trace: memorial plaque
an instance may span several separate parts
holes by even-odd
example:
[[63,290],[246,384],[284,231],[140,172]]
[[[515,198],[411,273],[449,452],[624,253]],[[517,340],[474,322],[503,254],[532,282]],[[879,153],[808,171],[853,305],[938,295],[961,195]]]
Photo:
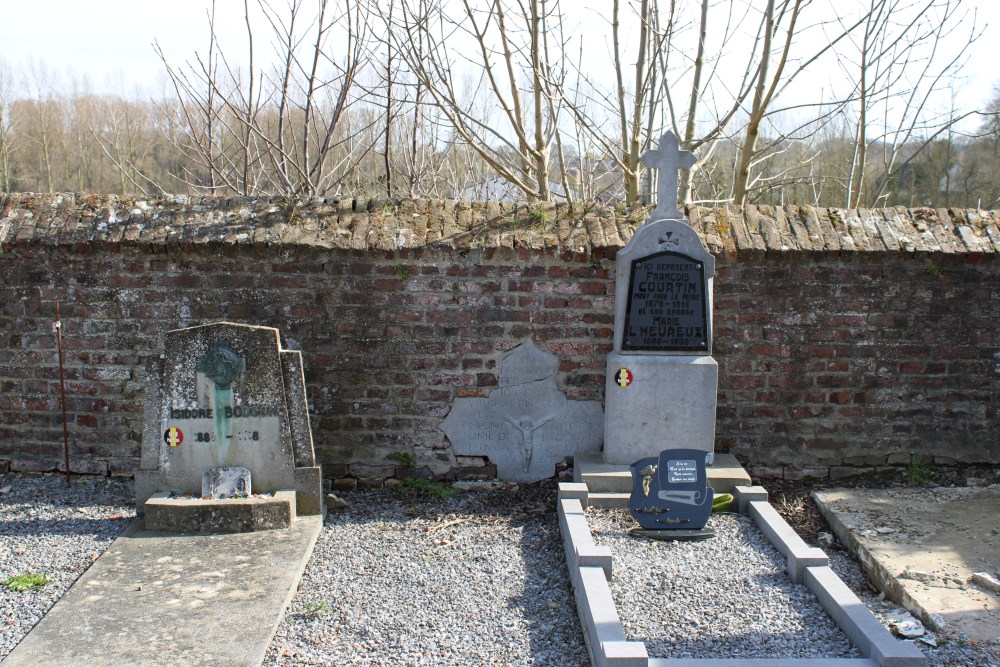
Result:
[[662,252],[632,261],[627,300],[623,341],[621,347],[625,351],[707,351],[708,347],[706,284],[704,263],[687,256],[673,252]]
[[681,530],[686,531],[698,531],[704,528],[711,513],[714,494],[707,481],[706,462],[712,455],[703,451],[692,449],[663,450],[658,456],[641,459],[631,465],[633,488],[629,501],[629,511],[643,529],[657,531]]
[[519,346],[506,355],[501,364],[500,387],[492,391],[488,398],[459,398],[440,428],[448,435],[456,455],[487,456],[497,467],[498,479],[522,482],[534,482],[553,476],[555,465],[566,457],[585,452],[600,451],[604,428],[603,413],[599,401],[569,401],[554,383],[559,360],[552,354],[539,350],[529,341]]
[[227,467],[225,468],[217,468],[204,472],[202,480],[202,497],[223,498],[252,495],[251,474],[249,470],[243,467]]

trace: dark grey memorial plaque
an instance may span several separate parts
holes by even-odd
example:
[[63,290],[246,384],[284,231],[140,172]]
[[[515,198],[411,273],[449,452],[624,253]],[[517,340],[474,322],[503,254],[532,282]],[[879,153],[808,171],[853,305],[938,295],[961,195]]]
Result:
[[637,259],[632,262],[622,344],[622,351],[708,351],[707,306],[705,268],[703,262],[677,252],[665,251]]
[[633,487],[629,502],[629,511],[646,531],[698,531],[704,528],[712,509],[713,491],[707,482],[706,451],[691,449],[675,449],[662,451],[659,456],[641,459],[631,465]]

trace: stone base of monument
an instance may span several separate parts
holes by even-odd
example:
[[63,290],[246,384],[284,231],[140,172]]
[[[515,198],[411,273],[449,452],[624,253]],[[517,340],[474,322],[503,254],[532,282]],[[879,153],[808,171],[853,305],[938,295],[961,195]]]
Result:
[[623,627],[610,587],[615,569],[613,554],[608,546],[596,545],[583,508],[595,505],[584,483],[560,483],[557,502],[557,511],[574,596],[593,664],[597,667],[667,667],[671,665],[708,665],[742,667],[752,666],[811,667],[819,665],[925,667],[928,661],[912,643],[897,640],[842,581],[830,567],[828,558],[822,550],[808,546],[769,504],[767,491],[761,487],[739,486],[732,490],[739,513],[749,515],[771,543],[786,560],[788,573],[793,583],[803,584],[813,593],[829,615],[864,657],[860,659],[793,658],[779,659],[717,658],[695,660],[666,658],[650,659],[644,641],[629,639]]
[[296,494],[294,490],[282,490],[270,495],[233,498],[220,498],[174,497],[165,492],[153,494],[144,504],[146,530],[182,533],[241,533],[289,528],[296,518]]
[[628,465],[637,460],[656,455],[664,449],[684,448],[714,451],[718,364],[711,356],[682,356],[612,353],[607,356],[606,372],[604,462]]
[[[607,464],[600,454],[581,454],[574,457],[573,482],[586,484],[595,506],[608,507],[627,507],[629,495],[632,489],[632,475],[628,464],[623,465]],[[714,463],[706,469],[709,484],[716,494],[731,493],[736,486],[748,486],[752,483],[749,475],[733,454],[716,453],[714,459]]]

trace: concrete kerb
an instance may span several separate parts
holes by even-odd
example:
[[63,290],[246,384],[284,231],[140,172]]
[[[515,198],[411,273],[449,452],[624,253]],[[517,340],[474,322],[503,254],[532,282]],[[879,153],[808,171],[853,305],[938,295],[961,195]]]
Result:
[[568,566],[578,612],[584,632],[593,667],[648,667],[648,654],[643,643],[627,641],[608,584],[612,574],[612,560],[609,548],[595,545],[584,515],[580,494],[579,484],[560,484],[558,501],[558,516],[565,547]]
[[865,656],[882,667],[923,667],[927,660],[914,645],[895,639],[859,599],[830,568],[828,558],[821,549],[809,547],[767,501],[759,499],[762,487],[736,487],[735,494],[739,508],[746,507],[747,512],[779,552],[786,557],[789,573],[794,583],[804,583],[817,597],[830,616]]
[[858,659],[773,659],[769,658],[759,659],[744,658],[732,659],[649,659],[649,667],[804,667],[877,667],[874,661],[862,658]]
[[565,541],[567,562],[572,571],[585,567],[598,567],[602,569],[608,582],[612,579],[612,557],[610,549],[605,546],[598,546],[594,542],[584,515],[581,503],[575,499],[560,499],[559,523],[563,534],[567,536]]
[[805,585],[815,594],[832,618],[864,655],[874,660],[876,664],[885,667],[925,667],[926,659],[916,646],[896,639],[888,632],[861,601],[828,566],[806,567],[804,579]]
[[747,503],[749,515],[776,549],[785,557],[788,564],[788,571],[793,583],[799,584],[803,583],[803,572],[806,567],[829,565],[829,559],[821,549],[808,546],[767,501],[752,501]]
[[[643,643],[627,640],[607,582],[611,579],[613,565],[610,551],[597,555],[602,548],[594,544],[583,510],[591,501],[585,484],[563,483],[559,485],[558,512],[575,598],[594,667],[765,667],[926,667],[926,657],[912,644],[895,639],[830,568],[827,556],[819,549],[808,546],[767,502],[767,492],[761,487],[735,487],[736,507],[750,516],[775,547],[787,559],[789,576],[797,583],[804,583],[816,596],[831,617],[865,657],[861,659],[650,659]],[[581,553],[587,556],[581,563]]]

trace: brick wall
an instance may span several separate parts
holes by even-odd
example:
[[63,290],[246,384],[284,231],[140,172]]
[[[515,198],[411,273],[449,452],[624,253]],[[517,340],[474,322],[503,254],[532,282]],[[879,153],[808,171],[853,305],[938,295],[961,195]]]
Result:
[[[51,470],[62,464],[62,430],[52,301],[61,300],[73,469],[126,475],[138,464],[144,360],[160,350],[168,329],[222,320],[274,326],[281,330],[285,346],[303,349],[316,449],[327,475],[375,485],[397,473],[391,452],[413,451],[419,465],[439,476],[473,477],[491,474],[479,457],[455,457],[438,425],[457,396],[485,396],[496,384],[501,354],[530,337],[561,359],[557,384],[573,399],[602,399],[605,355],[612,346],[615,254],[643,219],[645,210],[538,208],[463,203],[252,200],[137,200],[79,195],[0,197],[0,460],[19,470]],[[715,290],[715,356],[721,366],[716,449],[738,453],[761,475],[840,475],[858,468],[906,463],[912,453],[943,462],[1000,461],[1000,331],[1000,237],[996,215],[970,211],[897,210],[870,212],[763,208],[691,210],[692,223],[719,259]]]

